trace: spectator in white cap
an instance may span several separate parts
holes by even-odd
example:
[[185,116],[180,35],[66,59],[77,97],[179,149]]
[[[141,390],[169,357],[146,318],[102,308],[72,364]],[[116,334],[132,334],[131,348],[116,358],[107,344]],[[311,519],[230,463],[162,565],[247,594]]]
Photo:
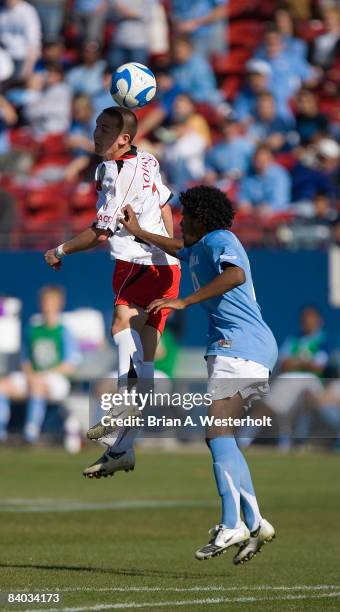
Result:
[[337,142],[330,138],[324,138],[319,141],[318,146],[318,153],[321,158],[324,159],[326,165],[325,168],[332,170],[336,168],[339,158],[340,152],[340,148]]
[[256,110],[259,95],[268,91],[270,77],[272,72],[269,64],[263,60],[257,59],[250,59],[246,65],[246,80],[235,100],[233,106],[236,117],[241,122],[247,123],[252,120]]
[[265,61],[260,59],[252,58],[246,63],[246,68],[248,73],[254,73],[269,76],[273,73],[270,66],[268,62]]
[[39,58],[41,51],[41,27],[39,18],[36,9],[29,3],[24,0],[6,0],[3,6],[0,10],[0,44],[7,50],[13,61],[15,66],[14,77],[18,79],[25,79],[31,75],[35,62]]
[[318,144],[318,151],[317,153],[320,170],[327,176],[330,182],[333,200],[337,202],[340,198],[340,174],[339,170],[340,154],[340,147],[336,141],[330,138],[322,138]]
[[323,138],[318,142],[312,156],[310,151],[307,151],[307,156],[299,161],[293,169],[292,173],[293,183],[293,202],[311,202],[314,198],[316,194],[322,192],[330,198],[334,205],[340,197],[340,179],[339,170],[340,148],[336,141],[330,138]]

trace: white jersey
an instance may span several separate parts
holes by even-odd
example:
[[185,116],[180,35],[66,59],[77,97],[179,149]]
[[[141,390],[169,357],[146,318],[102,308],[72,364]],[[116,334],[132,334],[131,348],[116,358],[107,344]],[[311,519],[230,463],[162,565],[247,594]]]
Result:
[[96,168],[96,186],[98,193],[96,227],[100,229],[110,229],[113,234],[109,240],[112,254],[117,259],[145,265],[170,265],[179,264],[178,259],[172,257],[157,247],[140,242],[126,230],[119,221],[122,216],[121,209],[129,203],[135,212],[142,229],[159,235],[168,236],[161,215],[161,209],[167,202],[171,196],[170,190],[163,184],[160,174],[159,163],[153,155],[143,151],[137,151],[133,146],[132,153],[119,160],[104,161]]

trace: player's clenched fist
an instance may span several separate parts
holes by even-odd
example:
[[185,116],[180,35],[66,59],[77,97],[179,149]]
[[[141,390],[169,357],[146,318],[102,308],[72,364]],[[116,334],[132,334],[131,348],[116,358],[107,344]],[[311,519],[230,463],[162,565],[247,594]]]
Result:
[[137,217],[134,211],[130,205],[126,205],[122,210],[122,215],[120,221],[126,228],[131,234],[136,236],[141,229],[137,219]]
[[48,265],[56,270],[60,269],[61,265],[61,260],[55,254],[55,249],[51,249],[46,252],[44,256],[45,260]]

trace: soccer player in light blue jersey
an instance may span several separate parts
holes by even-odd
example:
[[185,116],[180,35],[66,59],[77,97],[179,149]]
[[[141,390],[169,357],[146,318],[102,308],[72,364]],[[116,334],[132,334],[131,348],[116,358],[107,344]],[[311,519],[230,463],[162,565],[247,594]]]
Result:
[[[230,200],[219,190],[213,187],[199,186],[188,190],[180,195],[183,215],[182,224],[183,241],[169,238],[150,233],[140,227],[136,216],[130,206],[125,207],[123,225],[143,243],[152,244],[188,263],[195,292],[185,298],[170,300],[164,299],[154,300],[146,310],[156,312],[163,308],[180,310],[199,302],[207,312],[209,321],[208,344],[206,352],[209,386],[213,399],[209,414],[216,418],[239,417],[244,405],[266,392],[269,375],[277,359],[277,346],[272,332],[263,320],[256,300],[248,257],[238,238],[230,231],[234,214]],[[272,540],[276,534],[272,525],[261,516],[247,462],[238,447],[231,426],[222,427],[213,425],[206,430],[207,443],[211,452],[217,488],[222,502],[222,514],[220,523],[210,530],[211,538],[208,544],[196,551],[196,558],[200,560],[214,557],[224,552],[231,546],[236,544],[240,547],[233,560],[235,565],[251,559],[260,549],[264,543]]]

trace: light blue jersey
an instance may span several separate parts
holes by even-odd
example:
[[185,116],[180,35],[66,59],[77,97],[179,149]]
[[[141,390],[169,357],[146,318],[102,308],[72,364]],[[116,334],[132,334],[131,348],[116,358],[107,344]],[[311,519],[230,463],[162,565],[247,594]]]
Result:
[[217,230],[206,235],[199,241],[190,247],[181,249],[178,253],[179,258],[188,263],[190,270],[194,289],[197,290],[210,282],[223,271],[223,266],[228,263],[242,268],[246,278],[245,283],[220,296],[205,301],[200,304],[208,313],[209,328],[208,333],[208,345],[206,355],[221,355],[251,360],[263,365],[272,371],[278,354],[276,341],[270,329],[263,320],[259,306],[256,301],[249,262],[246,252],[238,239],[232,232],[225,230]]

